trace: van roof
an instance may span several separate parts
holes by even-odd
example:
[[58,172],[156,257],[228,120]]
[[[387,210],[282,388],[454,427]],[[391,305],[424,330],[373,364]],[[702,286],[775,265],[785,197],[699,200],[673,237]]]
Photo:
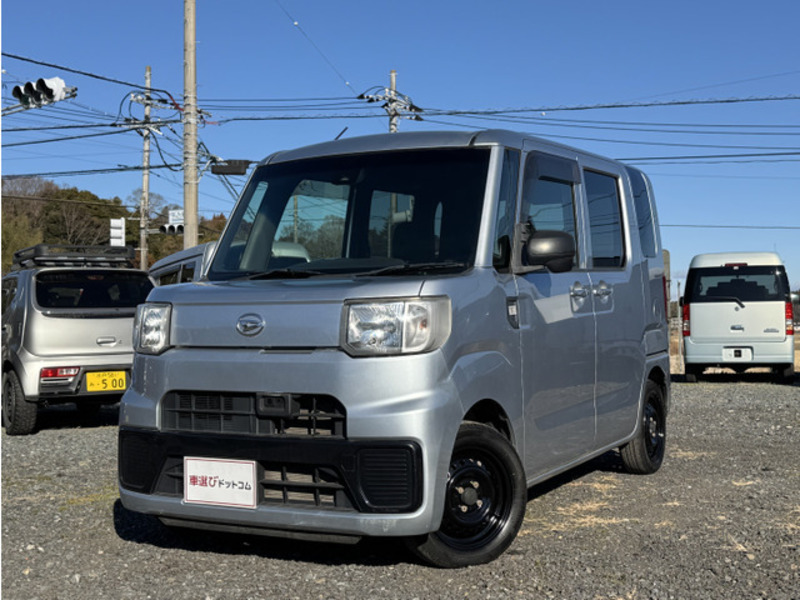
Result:
[[724,252],[722,253],[708,253],[696,255],[692,260],[690,264],[690,268],[716,267],[723,266],[730,264],[741,264],[767,266],[779,266],[783,264],[778,254],[773,252]]
[[289,150],[275,152],[261,161],[261,165],[315,157],[396,150],[407,150],[424,148],[465,147],[497,144],[513,148],[522,149],[525,141],[533,141],[539,148],[554,151],[566,151],[586,156],[594,156],[608,161],[617,162],[613,159],[575,148],[529,134],[500,129],[472,131],[436,131],[389,133],[353,137],[319,143]]

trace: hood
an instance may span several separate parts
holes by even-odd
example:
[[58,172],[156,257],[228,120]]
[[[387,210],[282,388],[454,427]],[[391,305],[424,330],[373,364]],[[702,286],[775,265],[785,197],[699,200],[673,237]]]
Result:
[[247,347],[293,349],[331,348],[339,347],[344,301],[357,299],[415,297],[420,294],[422,283],[420,279],[348,278],[319,278],[299,280],[246,281],[224,282],[201,282],[155,288],[148,298],[149,302],[167,302],[172,304],[171,341],[173,346],[194,347]]

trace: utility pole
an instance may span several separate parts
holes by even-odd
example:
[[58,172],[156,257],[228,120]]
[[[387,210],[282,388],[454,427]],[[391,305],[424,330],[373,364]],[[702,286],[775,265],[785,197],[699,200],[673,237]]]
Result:
[[145,92],[143,140],[143,170],[142,193],[140,204],[140,268],[145,271],[148,266],[148,255],[147,236],[149,212],[149,183],[150,151],[150,131],[149,127],[151,106],[151,98],[150,94],[151,82],[151,67],[147,65],[145,77]]
[[397,93],[397,89],[396,82],[397,74],[395,70],[390,70],[390,87],[386,87],[380,88],[382,93],[363,93],[357,98],[369,102],[383,102],[382,108],[385,110],[389,117],[389,133],[395,133],[398,131],[398,125],[399,117],[416,120],[423,120],[420,114],[424,111],[414,104],[408,96]]
[[183,147],[184,191],[184,248],[189,248],[198,244],[198,180],[197,157],[197,123],[198,119],[196,81],[196,10],[195,0],[184,0],[184,113],[183,117],[184,133]]
[[398,129],[398,117],[396,87],[396,70],[390,70],[390,87],[388,91],[387,110],[389,113],[389,133],[397,133]]

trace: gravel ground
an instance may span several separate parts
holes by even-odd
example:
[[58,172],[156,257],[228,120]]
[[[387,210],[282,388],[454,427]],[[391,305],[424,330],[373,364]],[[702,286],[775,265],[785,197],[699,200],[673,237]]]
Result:
[[617,453],[610,453],[581,468],[531,490],[523,529],[509,551],[492,564],[458,570],[436,570],[417,563],[396,543],[372,539],[350,546],[211,534],[175,535],[153,518],[126,511],[119,502],[116,484],[116,411],[107,408],[94,423],[81,423],[72,411],[50,410],[39,433],[26,437],[2,437],[2,593],[4,599],[232,599],[533,598],[644,599],[748,598],[800,599],[800,472],[796,455],[800,445],[800,377],[793,387],[774,385],[751,375],[741,380],[721,375],[700,384],[673,383],[673,408],[668,425],[668,451],[663,468],[653,476],[634,476],[623,473]]

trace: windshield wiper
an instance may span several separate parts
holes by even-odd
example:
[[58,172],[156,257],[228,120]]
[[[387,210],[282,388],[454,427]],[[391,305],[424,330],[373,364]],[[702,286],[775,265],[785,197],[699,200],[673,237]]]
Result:
[[318,275],[325,275],[325,272],[313,270],[299,270],[288,268],[284,268],[280,269],[275,269],[263,272],[255,273],[244,277],[244,279],[255,280],[280,279],[299,279],[306,278]]
[[738,304],[741,308],[745,308],[745,304],[738,298],[734,296],[713,296],[713,301],[732,301]]
[[465,262],[454,262],[408,263],[392,265],[374,270],[356,274],[357,277],[369,276],[373,276],[422,273],[434,271],[441,271],[467,268],[469,264]]

